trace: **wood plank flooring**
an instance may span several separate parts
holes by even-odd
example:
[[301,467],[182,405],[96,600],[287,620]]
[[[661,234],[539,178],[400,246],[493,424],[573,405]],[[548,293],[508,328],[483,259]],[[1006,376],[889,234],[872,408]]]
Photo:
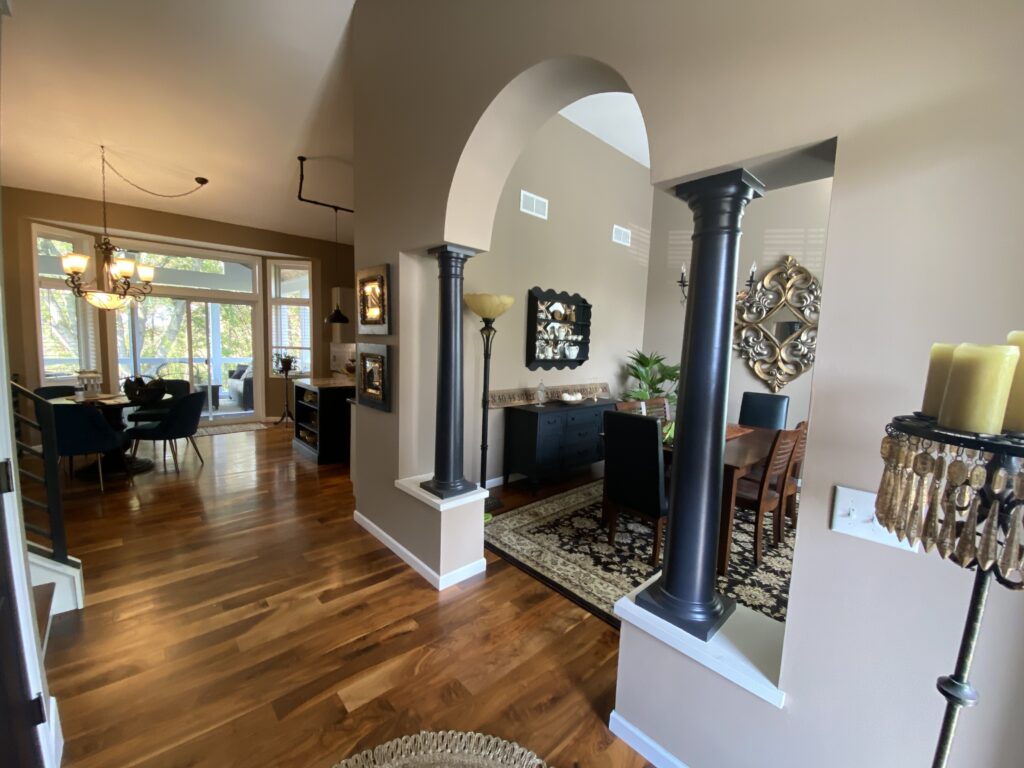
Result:
[[207,464],[202,468],[191,449],[185,452],[180,476],[169,465],[137,478],[135,488],[110,478],[105,494],[77,479],[66,496],[69,547],[84,563],[87,608],[55,618],[46,657],[51,693],[58,698],[65,739],[65,765],[77,768],[215,766],[327,767],[355,752],[421,729],[477,730],[520,742],[559,768],[582,766],[630,768],[647,764],[607,730],[605,724],[614,703],[618,632],[489,552],[487,573],[439,594],[352,520],[353,489],[345,467],[320,467],[291,449],[289,430],[277,429],[197,438]]

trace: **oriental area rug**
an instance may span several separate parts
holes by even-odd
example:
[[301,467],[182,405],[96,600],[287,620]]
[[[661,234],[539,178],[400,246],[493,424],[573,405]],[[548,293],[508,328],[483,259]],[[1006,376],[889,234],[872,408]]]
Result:
[[[603,482],[597,481],[495,516],[485,527],[485,541],[487,548],[525,570],[614,626],[620,624],[613,614],[613,603],[652,577],[660,569],[649,564],[654,539],[652,527],[642,519],[624,512],[620,515],[615,546],[608,545],[606,528],[601,521]],[[788,521],[783,542],[777,547],[767,546],[761,566],[754,566],[754,514],[737,508],[735,513],[729,575],[718,579],[719,590],[739,603],[779,621],[785,621],[789,589],[795,532]],[[765,538],[770,540],[771,518],[765,520]]]
[[448,732],[424,732],[414,735],[402,737],[337,763],[336,768],[546,768],[545,763],[533,753],[518,745],[495,737],[474,733]]

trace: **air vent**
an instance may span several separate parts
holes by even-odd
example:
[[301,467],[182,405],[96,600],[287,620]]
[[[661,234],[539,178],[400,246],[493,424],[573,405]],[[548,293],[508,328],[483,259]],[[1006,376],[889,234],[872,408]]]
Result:
[[627,247],[631,245],[631,230],[618,225],[613,225],[612,236],[612,241]]
[[524,213],[546,220],[548,217],[548,200],[525,190],[521,190],[520,210]]

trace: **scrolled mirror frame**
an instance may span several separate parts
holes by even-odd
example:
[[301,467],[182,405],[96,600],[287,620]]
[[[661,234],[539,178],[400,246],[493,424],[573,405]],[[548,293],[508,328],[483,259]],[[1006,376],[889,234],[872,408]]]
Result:
[[[733,347],[755,375],[775,394],[813,366],[816,353],[816,341],[821,300],[821,286],[819,280],[791,256],[785,255],[780,265],[771,270],[751,290],[738,292],[735,310],[734,335]],[[786,339],[778,340],[764,324],[779,310],[788,307],[802,325]]]

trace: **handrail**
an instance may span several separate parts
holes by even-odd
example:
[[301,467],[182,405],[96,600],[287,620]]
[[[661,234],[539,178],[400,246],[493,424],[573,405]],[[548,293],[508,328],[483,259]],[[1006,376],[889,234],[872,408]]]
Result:
[[[20,434],[16,442],[17,449],[16,453],[19,475],[27,479],[40,483],[45,490],[46,503],[22,494],[23,503],[46,510],[48,519],[48,529],[25,522],[26,530],[50,539],[53,560],[64,563],[69,562],[59,474],[59,458],[54,407],[52,403],[12,380],[12,402],[14,409],[15,423],[38,431],[41,439],[41,450],[28,444]],[[21,461],[26,454],[40,457],[44,463],[42,475],[21,466]],[[37,419],[33,420],[20,412],[22,397],[32,403]]]

